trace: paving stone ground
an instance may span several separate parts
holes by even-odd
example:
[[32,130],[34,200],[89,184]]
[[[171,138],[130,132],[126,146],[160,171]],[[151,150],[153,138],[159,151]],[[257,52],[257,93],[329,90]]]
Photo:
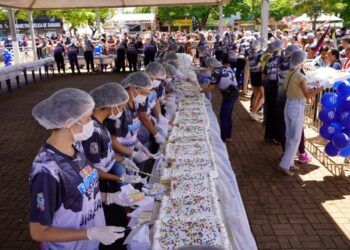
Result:
[[[251,227],[259,249],[350,249],[350,189],[349,182],[332,176],[322,165],[315,161],[303,167],[299,175],[292,177],[286,177],[277,172],[274,167],[278,164],[281,151],[279,146],[263,142],[262,125],[248,120],[247,100],[241,97],[241,102],[237,104],[233,114],[234,120],[233,143],[228,146],[231,162],[238,181],[239,187]],[[0,249],[38,249],[38,244],[30,239],[28,228],[29,195],[28,176],[31,163],[40,146],[49,134],[35,122],[31,115],[31,110],[34,105],[57,90],[66,87],[75,87],[89,90],[107,81],[118,81],[126,75],[110,74],[104,74],[73,76],[58,76],[38,82],[9,94],[4,91],[0,92],[0,197]],[[215,112],[219,110],[220,98],[216,92],[214,104]]]

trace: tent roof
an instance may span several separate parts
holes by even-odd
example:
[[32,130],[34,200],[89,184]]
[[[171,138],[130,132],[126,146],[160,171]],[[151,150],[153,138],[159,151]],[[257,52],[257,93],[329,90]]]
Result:
[[145,13],[147,14],[117,14],[113,17],[112,17],[111,21],[115,22],[128,23],[138,23],[147,22],[151,22],[155,20],[155,14],[149,13]]
[[[331,15],[321,14],[317,19],[316,21],[319,22],[327,22],[325,21],[334,22],[341,22],[344,20],[340,18],[335,16],[336,15]],[[307,14],[304,14],[299,17],[295,19],[292,21],[293,23],[306,22],[311,22],[311,20],[308,16]]]
[[184,5],[203,5],[218,4],[226,1],[224,0],[146,0],[98,0],[96,1],[90,0],[29,0],[0,0],[0,7],[8,7],[18,9],[61,9],[80,8],[84,8],[123,7],[155,6]]

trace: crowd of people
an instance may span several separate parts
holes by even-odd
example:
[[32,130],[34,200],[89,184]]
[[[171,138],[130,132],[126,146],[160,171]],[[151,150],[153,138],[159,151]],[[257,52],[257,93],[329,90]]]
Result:
[[[266,141],[281,144],[282,154],[279,169],[291,177],[297,169],[293,161],[299,148],[299,162],[308,162],[312,157],[305,152],[303,129],[305,99],[310,98],[322,91],[322,87],[310,89],[307,85],[303,67],[308,58],[318,67],[332,67],[336,69],[348,69],[350,65],[350,52],[349,39],[344,32],[335,40],[331,40],[331,34],[323,36],[322,31],[290,33],[286,30],[269,33],[268,41],[263,40],[259,33],[234,30],[223,33],[222,37],[214,31],[189,34],[175,33],[160,33],[153,36],[130,36],[126,33],[121,40],[111,36],[93,41],[87,36],[76,39],[60,36],[55,39],[53,51],[56,61],[61,62],[65,52],[79,72],[80,65],[75,64],[75,55],[83,54],[89,63],[86,70],[95,70],[92,59],[95,43],[103,43],[103,54],[113,53],[117,54],[116,71],[125,70],[126,59],[132,72],[120,83],[110,82],[97,87],[89,93],[73,88],[62,89],[35,106],[32,113],[35,119],[45,128],[52,132],[33,162],[30,178],[31,191],[30,230],[33,239],[42,242],[43,249],[108,249],[123,249],[123,240],[127,233],[127,221],[125,209],[119,205],[117,193],[124,184],[132,184],[139,189],[145,181],[143,173],[151,171],[145,165],[166,141],[169,127],[176,111],[176,104],[166,98],[173,90],[174,81],[193,81],[179,71],[178,53],[189,53],[197,66],[197,76],[202,92],[211,101],[211,91],[218,88],[222,96],[220,115],[221,137],[225,143],[232,143],[232,111],[242,89],[243,94],[247,94],[247,85],[249,81],[253,89],[250,118],[255,121],[264,119]],[[347,57],[345,64],[340,61],[340,57]],[[259,112],[263,108],[264,117],[260,117]],[[140,53],[144,57],[143,61],[138,60]]]

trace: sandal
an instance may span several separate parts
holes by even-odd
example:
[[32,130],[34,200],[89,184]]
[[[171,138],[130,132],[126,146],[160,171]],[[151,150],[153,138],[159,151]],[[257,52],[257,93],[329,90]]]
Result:
[[285,168],[278,167],[278,170],[285,174],[285,175],[290,176],[294,176],[294,173],[288,169],[283,169]]
[[291,166],[290,169],[291,170],[296,170],[296,171],[300,170],[300,167],[293,165],[295,166]]

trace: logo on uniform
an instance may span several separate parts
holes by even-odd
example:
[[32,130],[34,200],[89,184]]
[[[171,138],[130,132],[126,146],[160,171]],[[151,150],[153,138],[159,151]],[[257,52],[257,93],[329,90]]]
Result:
[[115,122],[115,128],[119,129],[120,128],[122,123],[120,119],[116,119]]
[[98,154],[99,150],[98,145],[96,142],[94,142],[90,144],[90,148],[89,153],[93,155],[94,155]]
[[41,212],[45,211],[44,197],[42,192],[37,194],[37,198],[36,203],[37,201],[37,207]]

